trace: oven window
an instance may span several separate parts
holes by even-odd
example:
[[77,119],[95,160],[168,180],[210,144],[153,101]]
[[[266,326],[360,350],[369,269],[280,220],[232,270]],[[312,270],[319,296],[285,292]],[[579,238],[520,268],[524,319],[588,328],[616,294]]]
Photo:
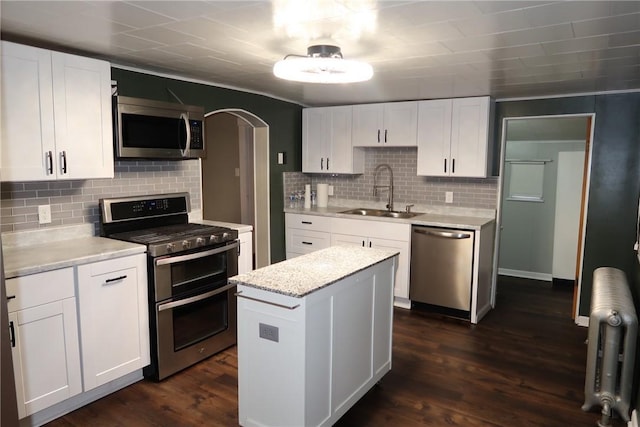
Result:
[[223,331],[228,328],[228,292],[223,292],[219,294],[193,303],[178,307],[172,309],[173,322],[173,332],[174,352],[206,339]]
[[223,252],[217,254],[192,260],[176,263],[171,265],[171,270],[172,296],[180,296],[205,287],[211,287],[212,283],[221,282],[221,286],[226,285],[227,275],[227,253]]

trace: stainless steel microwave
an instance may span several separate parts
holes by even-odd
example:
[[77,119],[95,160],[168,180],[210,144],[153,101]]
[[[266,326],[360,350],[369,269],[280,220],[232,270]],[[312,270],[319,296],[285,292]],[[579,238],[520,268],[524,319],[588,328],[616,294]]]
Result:
[[204,139],[204,107],[199,107],[130,97],[118,96],[114,98],[115,153],[117,158],[174,159],[190,159],[204,157],[205,152]]

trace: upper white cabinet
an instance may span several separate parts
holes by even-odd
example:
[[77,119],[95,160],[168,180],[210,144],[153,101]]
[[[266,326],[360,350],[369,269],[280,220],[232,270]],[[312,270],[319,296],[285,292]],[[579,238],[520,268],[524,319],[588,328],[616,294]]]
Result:
[[146,254],[130,256],[77,266],[77,277],[78,303],[82,348],[82,367],[85,392],[150,364],[146,263]]
[[334,173],[355,174],[364,172],[364,154],[359,150],[353,150],[351,142],[352,126],[352,106],[347,106],[331,107],[309,108],[303,109],[303,139],[302,143],[303,157],[302,171],[308,173]]
[[19,417],[24,418],[52,405],[63,401],[81,392],[82,386],[73,267],[10,279],[6,281],[12,353]]
[[418,124],[417,137],[418,147],[417,174],[431,176],[474,177],[487,177],[489,165],[489,155],[492,113],[492,102],[490,97],[467,98],[420,101],[418,109]]
[[2,151],[2,179],[6,181],[35,181],[63,179],[113,178],[113,150],[111,109],[110,66],[108,62],[6,42],[2,42],[1,86],[2,94],[2,138],[0,147]]
[[416,146],[416,138],[418,114],[418,103],[414,101],[405,102],[353,105],[353,121],[352,144],[355,147],[411,146]]

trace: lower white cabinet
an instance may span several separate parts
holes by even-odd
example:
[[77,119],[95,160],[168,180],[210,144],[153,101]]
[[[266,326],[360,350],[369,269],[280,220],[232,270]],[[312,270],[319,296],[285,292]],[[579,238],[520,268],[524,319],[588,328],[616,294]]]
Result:
[[288,259],[318,250],[326,248],[330,246],[331,238],[330,231],[332,218],[310,215],[286,213],[285,217],[286,239],[286,258]]
[[146,267],[146,254],[131,256],[77,266],[78,281],[77,286],[82,350],[84,389],[89,390],[142,368],[150,363]]
[[10,279],[6,281],[12,353],[19,417],[23,418],[80,393],[82,388],[74,280],[73,267]]
[[238,259],[238,274],[241,274],[249,272],[253,270],[253,245],[252,232],[250,231],[239,233],[238,237],[240,242],[240,251]]

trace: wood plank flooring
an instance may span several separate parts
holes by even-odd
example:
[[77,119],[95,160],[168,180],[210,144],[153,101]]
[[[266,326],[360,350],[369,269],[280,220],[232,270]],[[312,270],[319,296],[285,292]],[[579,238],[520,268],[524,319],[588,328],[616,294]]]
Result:
[[[336,426],[490,426],[513,427],[542,426],[546,427],[595,426],[599,416],[599,408],[587,414],[580,409],[584,399],[584,379],[587,329],[575,326],[570,316],[572,292],[539,282],[501,277],[498,288],[497,305],[478,325],[425,312],[396,309],[394,320],[393,366],[390,372],[338,422]],[[143,427],[150,426],[237,426],[237,354],[235,346],[159,383],[141,381],[50,423],[50,427],[111,426]],[[623,420],[615,419],[613,426],[623,427]]]

